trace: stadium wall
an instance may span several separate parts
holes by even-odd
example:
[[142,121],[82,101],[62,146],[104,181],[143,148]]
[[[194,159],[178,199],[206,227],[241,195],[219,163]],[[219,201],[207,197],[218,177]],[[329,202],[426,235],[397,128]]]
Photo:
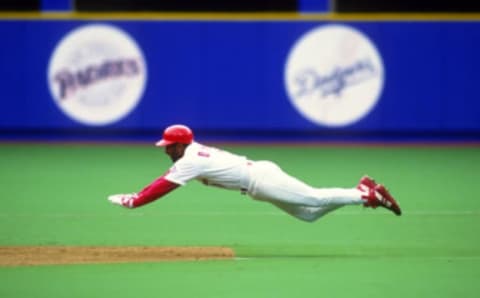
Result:
[[189,18],[180,15],[175,18],[55,18],[35,17],[26,19],[6,17],[0,20],[0,34],[3,40],[0,52],[2,95],[0,113],[0,136],[5,139],[72,137],[85,138],[139,138],[157,134],[168,124],[184,122],[206,137],[228,139],[272,138],[281,140],[364,139],[438,138],[443,139],[480,139],[480,102],[478,98],[478,80],[480,37],[480,24],[475,17],[469,19],[365,18],[290,17],[277,14],[273,17]]

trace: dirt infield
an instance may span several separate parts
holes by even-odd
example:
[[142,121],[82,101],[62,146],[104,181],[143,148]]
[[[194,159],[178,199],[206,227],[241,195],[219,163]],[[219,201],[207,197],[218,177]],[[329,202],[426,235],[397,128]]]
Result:
[[121,247],[67,246],[0,246],[0,266],[20,266],[66,264],[110,263],[143,262],[195,260],[230,259],[234,257],[234,253],[232,249],[225,247],[149,247],[129,246]]

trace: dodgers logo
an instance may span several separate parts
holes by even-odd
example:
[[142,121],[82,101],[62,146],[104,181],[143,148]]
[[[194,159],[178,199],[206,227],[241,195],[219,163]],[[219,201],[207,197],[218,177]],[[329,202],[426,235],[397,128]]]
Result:
[[297,41],[291,50],[286,63],[285,74],[285,83],[288,95],[292,104],[303,117],[317,124],[333,127],[347,126],[358,121],[368,114],[378,101],[384,84],[384,73],[382,60],[377,50],[373,44],[365,35],[353,28],[343,25],[323,25],[308,32]]
[[132,38],[115,26],[94,24],[80,27],[67,34],[58,44],[51,57],[48,69],[48,84],[53,98],[58,107],[69,117],[78,122],[88,125],[107,125],[118,121],[127,115],[135,108],[142,96],[146,82],[146,64],[140,49]]

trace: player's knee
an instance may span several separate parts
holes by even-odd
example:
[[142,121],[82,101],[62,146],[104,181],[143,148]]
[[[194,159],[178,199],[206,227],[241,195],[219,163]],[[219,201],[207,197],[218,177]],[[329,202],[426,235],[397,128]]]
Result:
[[304,214],[296,216],[299,219],[305,222],[312,223],[319,219],[321,216],[314,214]]

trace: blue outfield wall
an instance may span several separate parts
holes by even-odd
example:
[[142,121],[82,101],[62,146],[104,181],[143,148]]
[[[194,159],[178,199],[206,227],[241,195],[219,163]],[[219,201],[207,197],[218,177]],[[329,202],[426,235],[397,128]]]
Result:
[[[160,132],[165,126],[174,123],[186,123],[205,136],[223,135],[227,138],[275,137],[320,138],[327,136],[388,138],[392,136],[457,137],[480,139],[480,108],[478,74],[480,67],[480,21],[349,21],[343,22],[283,20],[259,21],[214,21],[118,20],[93,22],[84,20],[1,20],[0,25],[1,44],[0,51],[0,79],[2,86],[0,113],[0,135],[5,138],[19,138],[35,135],[69,134],[78,136],[123,134],[131,136]],[[95,91],[102,84],[110,84],[120,76],[128,76],[127,63],[120,67],[114,49],[104,50],[101,45],[84,54],[79,50],[58,64],[57,73],[69,68],[79,82],[70,90],[76,99],[57,99],[50,90],[59,84],[50,72],[53,54],[62,39],[73,30],[91,24],[112,26],[131,36],[143,54],[143,62],[131,69],[133,74],[143,67],[144,87],[135,106],[116,120],[105,123],[85,123],[63,112],[60,106],[67,101],[83,101],[77,94],[88,93],[93,99],[83,99],[85,104],[94,106],[107,102],[115,101],[115,96],[105,95],[105,90]],[[319,75],[314,79],[299,75],[295,79],[320,95],[315,101],[347,101],[343,94],[359,98],[372,96],[368,84],[370,77],[381,83],[375,103],[365,115],[350,123],[333,126],[307,118],[295,108],[286,86],[286,70],[290,53],[301,37],[327,25],[340,25],[361,33],[373,44],[381,58],[383,69],[371,61],[357,63],[353,60],[337,67],[327,61],[343,61],[324,53],[315,57],[316,47],[329,46],[342,42],[330,39],[319,40],[312,49],[310,70]],[[86,63],[76,61],[93,52],[112,52],[112,63],[108,62],[108,54],[100,54],[104,61],[90,62],[102,70],[94,70]],[[98,80],[91,77],[83,78],[83,86],[79,76],[91,70]],[[111,89],[131,88],[126,78],[122,84]],[[348,46],[342,46],[343,57],[351,57]],[[355,85],[366,83],[365,87],[356,93]],[[342,107],[348,110],[353,104]],[[313,104],[310,109],[319,109]]]

